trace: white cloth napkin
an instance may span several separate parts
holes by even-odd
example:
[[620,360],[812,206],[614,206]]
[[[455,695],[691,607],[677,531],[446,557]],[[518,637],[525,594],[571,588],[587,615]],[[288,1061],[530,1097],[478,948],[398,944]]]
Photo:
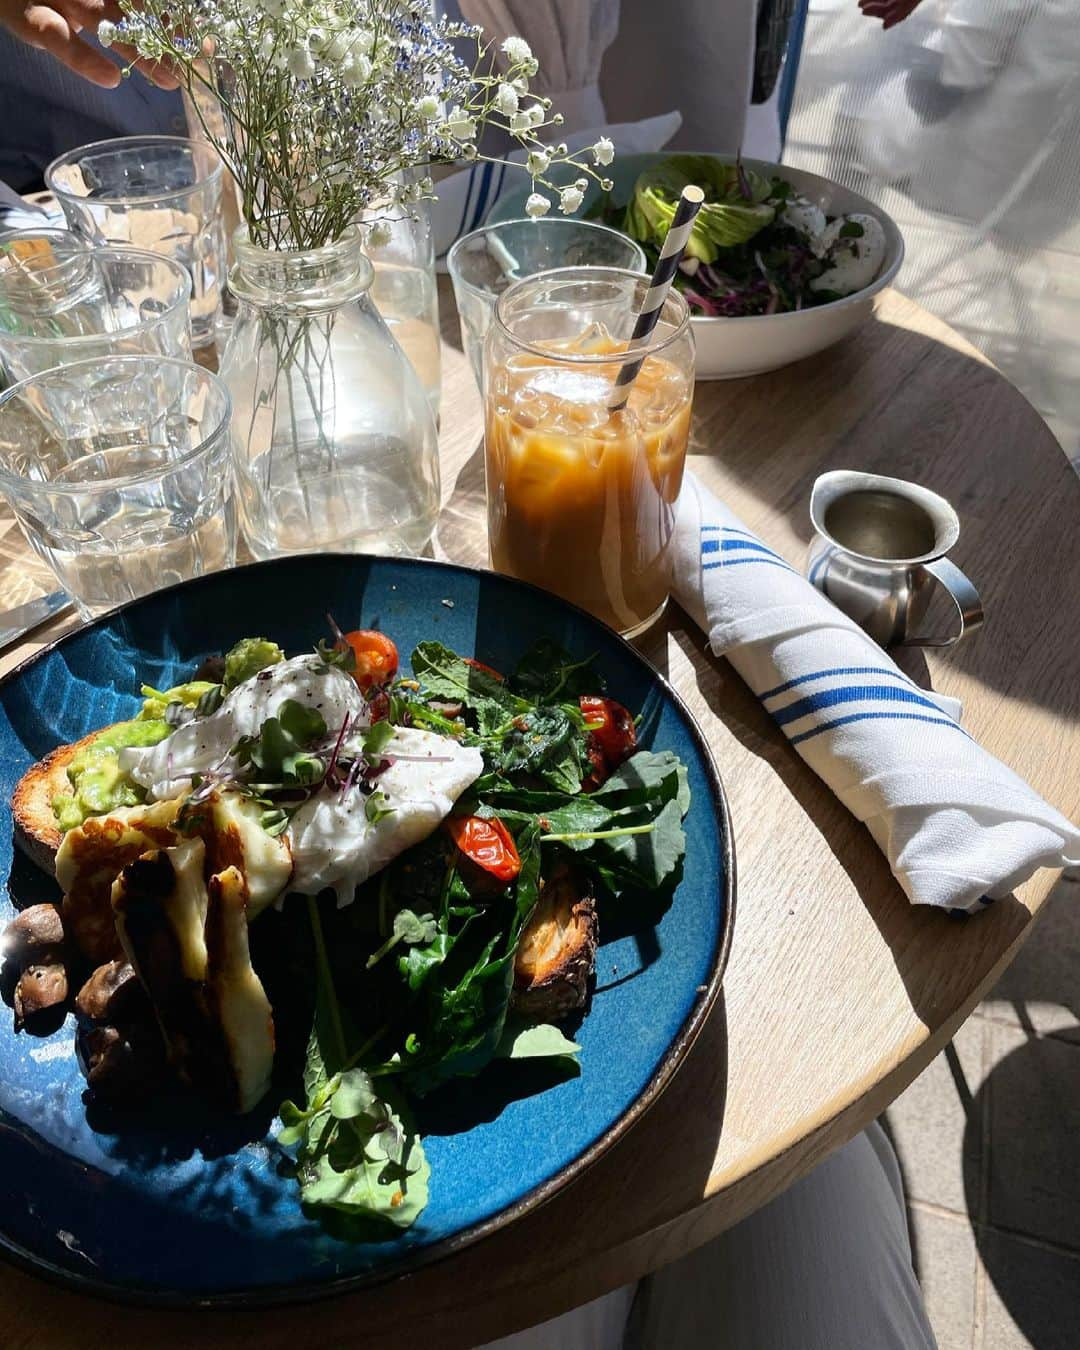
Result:
[[1080,865],[1080,831],[1014,773],[980,747],[958,723],[959,704],[921,689],[897,668],[886,653],[688,473],[680,499],[675,538],[675,597],[708,635],[713,652],[727,657],[802,757],[851,812],[868,827],[910,901],[968,913],[1006,895],[1040,868]]

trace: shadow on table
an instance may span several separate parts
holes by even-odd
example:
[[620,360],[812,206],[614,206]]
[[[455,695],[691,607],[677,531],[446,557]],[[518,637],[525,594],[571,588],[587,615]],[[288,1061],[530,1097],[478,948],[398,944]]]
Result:
[[[934,339],[887,322],[876,321],[851,340],[779,371],[711,387],[707,410],[696,415],[691,453],[716,460],[734,489],[783,514],[799,539],[798,547],[777,539],[790,562],[801,569],[811,537],[809,501],[814,478],[826,470],[850,467],[918,481],[950,499],[961,518],[961,536],[951,555],[979,587],[987,614],[986,629],[941,658],[967,676],[1080,721],[1080,680],[1045,655],[1062,615],[1063,597],[1080,592],[1080,553],[1068,520],[1080,507],[1080,489],[1066,459],[1037,413],[994,369]],[[954,627],[943,607],[941,628]]]
[[911,905],[898,887],[885,859],[863,825],[855,819],[786,742],[760,704],[727,662],[718,660],[696,643],[679,634],[675,635],[693,667],[699,691],[715,714],[747,750],[767,763],[810,820],[825,844],[840,862],[892,952],[914,1011],[928,1028],[935,1029],[955,1007],[941,1002],[941,986],[956,987],[947,978],[957,953],[951,939],[957,924],[993,925],[997,929],[993,942],[973,943],[967,956],[971,963],[970,982],[973,989],[985,972],[979,962],[988,966],[1030,922],[1029,910],[1012,897],[997,901],[988,912],[969,920]]

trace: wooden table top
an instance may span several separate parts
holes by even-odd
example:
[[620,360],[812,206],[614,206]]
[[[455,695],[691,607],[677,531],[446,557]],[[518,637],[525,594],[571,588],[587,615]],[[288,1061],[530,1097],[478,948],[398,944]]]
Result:
[[[689,1057],[659,1102],[590,1171],[541,1209],[462,1253],[374,1291],[267,1313],[173,1312],[123,1308],[55,1289],[10,1268],[0,1268],[0,1343],[11,1350],[260,1345],[298,1350],[384,1342],[391,1336],[442,1348],[475,1344],[554,1315],[678,1257],[762,1205],[878,1115],[942,1048],[1013,957],[1056,878],[1044,871],[1012,898],[967,921],[910,907],[866,831],[825,791],[727,664],[706,653],[703,636],[675,606],[638,645],[684,696],[705,729],[730,798],[737,852],[737,918],[723,995]],[[877,319],[857,337],[814,359],[764,377],[697,386],[691,467],[772,545],[800,567],[809,541],[808,500],[813,477],[827,468],[856,467],[919,480],[952,500],[963,528],[954,556],[982,590],[988,615],[985,630],[952,653],[914,656],[909,672],[964,701],[965,727],[1071,817],[1080,817],[1080,656],[1074,636],[1080,581],[1080,485],[1041,419],[1005,379],[944,325],[895,293],[886,293]],[[443,510],[434,544],[439,557],[485,564],[480,406],[444,290]],[[8,518],[0,519],[0,606],[52,587]],[[29,642],[0,659],[5,670],[34,648]],[[35,635],[36,645],[64,628],[61,623]]]

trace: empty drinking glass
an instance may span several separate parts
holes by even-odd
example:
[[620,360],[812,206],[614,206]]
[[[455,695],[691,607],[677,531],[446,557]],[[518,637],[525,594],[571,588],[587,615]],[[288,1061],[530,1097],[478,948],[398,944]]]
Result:
[[109,248],[89,249],[77,236],[62,230],[27,229],[0,234],[0,362],[12,382],[57,366],[88,358],[127,354],[191,357],[188,308],[191,289],[190,275],[183,266],[158,254],[131,249]]
[[86,617],[175,582],[233,564],[236,533],[228,437],[230,399],[218,377],[189,362],[164,357],[120,356],[74,363],[24,380],[0,394],[0,486],[33,549],[46,561]]
[[478,385],[482,385],[482,364],[484,341],[500,294],[520,279],[561,266],[605,266],[640,272],[647,268],[643,250],[627,236],[605,226],[582,220],[555,217],[535,219],[518,219],[486,225],[458,239],[447,254],[447,266],[452,279],[459,316],[464,350],[470,361]]
[[210,145],[183,138],[153,135],[115,139],[84,146],[54,160],[45,173],[46,184],[60,202],[71,229],[94,244],[130,245],[165,255],[186,266],[192,278],[191,329],[194,348],[210,345],[214,340],[226,264],[222,204],[222,164]]

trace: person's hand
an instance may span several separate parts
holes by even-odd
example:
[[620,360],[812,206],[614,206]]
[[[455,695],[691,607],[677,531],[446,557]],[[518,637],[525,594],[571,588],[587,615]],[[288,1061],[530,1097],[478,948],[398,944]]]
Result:
[[887,30],[906,19],[918,6],[921,0],[859,0],[859,8],[866,17],[883,19],[883,29]]
[[[46,4],[32,0],[0,0],[0,24],[22,41],[53,56],[78,75],[103,88],[114,88],[121,82],[121,70],[100,51],[81,36],[84,31],[96,33],[99,23],[106,19],[116,22],[124,16],[115,0],[49,0]],[[164,89],[176,89],[179,82],[166,66],[138,58],[135,51],[115,43],[113,48],[153,83]]]

